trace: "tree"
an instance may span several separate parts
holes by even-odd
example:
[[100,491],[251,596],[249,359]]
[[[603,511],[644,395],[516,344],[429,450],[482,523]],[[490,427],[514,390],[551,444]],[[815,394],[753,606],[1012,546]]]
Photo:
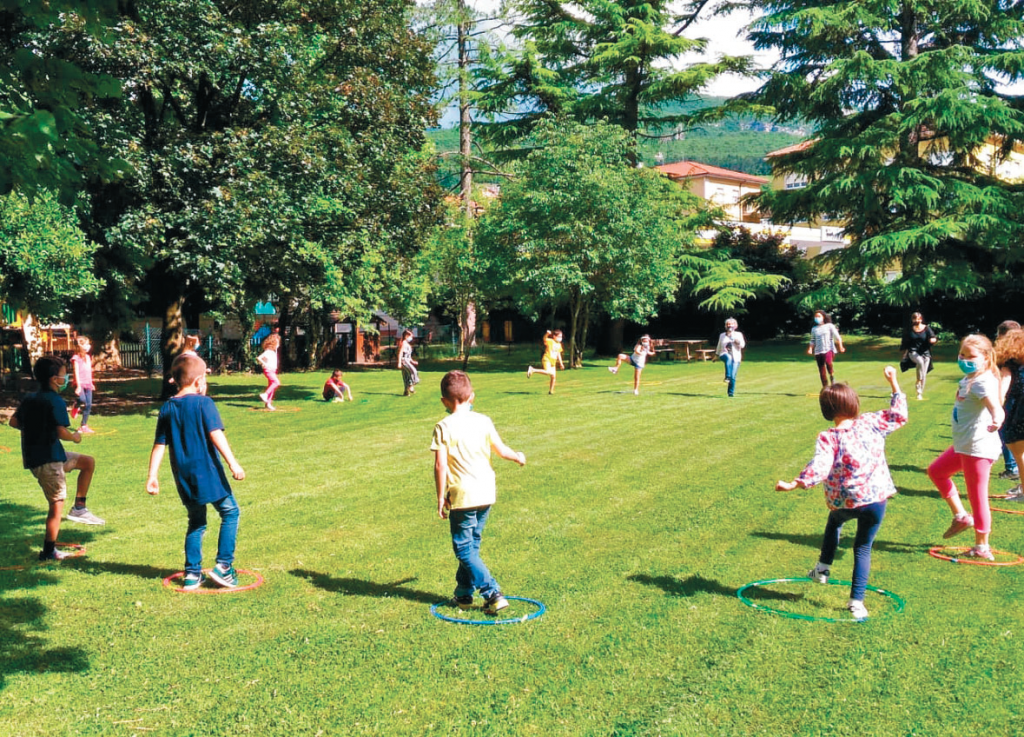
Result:
[[[24,194],[12,193],[0,198],[0,299],[16,307],[25,306],[30,317],[26,325],[66,317],[68,305],[74,300],[98,290],[103,284],[93,275],[93,256],[96,246],[88,242],[78,226],[73,212],[57,202],[54,196],[41,191],[31,202]],[[36,348],[33,331],[25,330],[30,355],[36,357],[39,352]]]
[[499,202],[481,220],[478,239],[492,266],[525,307],[535,313],[545,305],[565,305],[569,312],[568,349],[572,367],[580,367],[589,321],[597,312],[641,322],[656,314],[660,302],[674,296],[682,280],[696,293],[707,294],[703,307],[728,307],[785,281],[779,277],[747,273],[739,261],[705,255],[694,246],[698,227],[711,224],[708,214],[699,211],[697,198],[652,170],[632,167],[633,138],[622,128],[603,122],[590,126],[564,120],[544,120],[534,131],[537,146],[516,171],[516,179],[504,188]]
[[81,64],[123,80],[126,93],[117,104],[93,110],[93,121],[107,133],[103,141],[132,163],[136,176],[113,187],[92,181],[91,236],[103,244],[102,256],[128,273],[143,271],[163,312],[165,373],[180,346],[185,300],[198,300],[236,314],[248,314],[256,300],[275,293],[291,314],[319,318],[331,307],[360,318],[404,292],[390,281],[409,263],[438,214],[439,191],[433,181],[433,161],[422,154],[425,127],[434,120],[429,98],[433,82],[426,44],[407,29],[405,3],[400,0],[328,0],[306,7],[295,4],[223,2],[219,0],[158,0],[128,5],[113,42],[83,50]]
[[1023,101],[1001,86],[1019,81],[1024,73],[1024,5],[996,0],[956,1],[758,0],[743,5],[762,13],[749,32],[758,49],[775,49],[781,57],[757,97],[774,106],[781,121],[804,119],[817,128],[816,138],[799,149],[773,159],[777,171],[807,180],[807,187],[764,194],[760,203],[778,223],[831,219],[843,222],[853,244],[822,259],[839,275],[878,284],[887,301],[906,305],[927,295],[975,295],[1006,281],[1021,264],[1021,184],[1000,176],[1001,162],[1024,137]]

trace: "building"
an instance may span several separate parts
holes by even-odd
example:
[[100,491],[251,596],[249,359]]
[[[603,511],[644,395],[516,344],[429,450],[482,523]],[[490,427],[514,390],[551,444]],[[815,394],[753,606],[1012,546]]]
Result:
[[761,222],[761,216],[757,210],[745,204],[742,198],[748,195],[756,194],[771,181],[767,178],[692,161],[682,161],[653,167],[672,180],[683,184],[696,196],[722,209],[730,223],[756,224]]

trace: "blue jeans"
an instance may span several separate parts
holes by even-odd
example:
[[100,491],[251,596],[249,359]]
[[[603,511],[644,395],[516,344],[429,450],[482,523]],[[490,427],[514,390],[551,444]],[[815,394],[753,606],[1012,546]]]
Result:
[[887,500],[854,508],[835,510],[830,512],[826,526],[819,559],[822,564],[831,567],[839,543],[842,527],[846,521],[857,519],[857,530],[854,542],[854,566],[850,599],[863,601],[870,570],[871,550],[874,539],[884,517]]
[[93,390],[89,389],[82,389],[81,394],[76,396],[75,406],[80,406],[81,416],[81,425],[87,426],[91,411]]
[[728,382],[728,396],[734,396],[736,377],[738,371],[739,363],[733,359],[729,353],[724,353],[718,357],[725,363],[725,378]]
[[472,596],[477,589],[486,600],[500,592],[499,586],[480,557],[481,538],[491,507],[487,506],[473,509],[457,509],[449,511],[449,518],[453,549],[459,564],[456,574],[455,596]]
[[[216,563],[228,568],[233,564],[240,511],[234,496],[229,494],[223,498],[211,504],[221,517]],[[188,519],[188,527],[185,539],[185,573],[199,573],[202,568],[202,541],[207,527],[207,508],[205,504],[187,505]]]

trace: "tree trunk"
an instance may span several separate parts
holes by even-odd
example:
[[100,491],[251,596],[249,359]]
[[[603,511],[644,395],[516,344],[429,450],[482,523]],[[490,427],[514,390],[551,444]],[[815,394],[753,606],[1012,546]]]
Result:
[[161,393],[161,399],[167,399],[178,391],[170,381],[171,375],[170,371],[172,361],[183,349],[184,324],[183,311],[185,296],[180,293],[167,299],[163,314],[161,338],[161,358],[163,379]]
[[103,342],[94,353],[98,365],[108,369],[113,368],[122,368],[122,363],[119,348],[120,331],[115,329],[107,336]]
[[459,111],[460,115],[459,130],[460,152],[460,195],[465,213],[468,217],[472,217],[472,170],[471,161],[472,149],[471,112],[469,93],[468,77],[470,70],[469,38],[470,26],[465,0],[460,0],[459,5],[460,18],[457,29],[459,89]]
[[603,339],[600,343],[599,349],[604,353],[611,355],[616,355],[623,348],[624,330],[626,321],[622,318],[616,318],[614,319],[609,319],[606,332]]
[[582,368],[582,361],[588,337],[589,327],[590,300],[586,300],[582,312],[580,325],[578,331],[581,336],[573,358],[573,367]]
[[22,330],[26,351],[28,354],[30,363],[29,372],[31,374],[31,368],[42,355],[43,351],[38,319],[31,313],[26,313],[22,325]]
[[582,311],[584,300],[583,295],[576,289],[572,289],[570,299],[570,313],[568,350],[569,360],[569,368],[576,368],[576,348],[580,315]]

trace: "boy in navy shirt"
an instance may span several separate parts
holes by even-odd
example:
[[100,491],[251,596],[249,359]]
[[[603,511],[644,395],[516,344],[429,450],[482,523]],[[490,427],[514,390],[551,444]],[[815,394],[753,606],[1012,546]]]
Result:
[[179,392],[164,404],[159,413],[154,446],[151,453],[147,491],[151,496],[159,493],[158,472],[165,450],[169,445],[171,466],[178,492],[188,514],[188,525],[185,541],[185,565],[183,589],[196,590],[204,581],[202,570],[202,540],[207,524],[207,504],[212,504],[221,517],[216,565],[208,574],[220,587],[231,588],[237,586],[237,576],[233,566],[239,511],[217,453],[224,457],[235,480],[245,479],[245,473],[234,457],[224,433],[224,426],[212,399],[206,396],[206,363],[195,354],[181,354],[172,363],[171,374]]
[[12,428],[20,430],[23,466],[31,471],[41,487],[49,505],[43,549],[39,556],[41,560],[61,560],[68,555],[56,548],[66,494],[66,474],[74,470],[79,470],[74,508],[68,512],[68,519],[87,524],[101,525],[105,522],[86,509],[86,500],[95,467],[95,461],[91,456],[65,451],[60,441],[81,442],[81,433],[69,431],[70,421],[66,403],[57,393],[68,385],[68,375],[64,361],[54,356],[43,356],[37,360],[33,368],[33,373],[40,386],[40,391],[27,395],[15,412],[10,422]]

